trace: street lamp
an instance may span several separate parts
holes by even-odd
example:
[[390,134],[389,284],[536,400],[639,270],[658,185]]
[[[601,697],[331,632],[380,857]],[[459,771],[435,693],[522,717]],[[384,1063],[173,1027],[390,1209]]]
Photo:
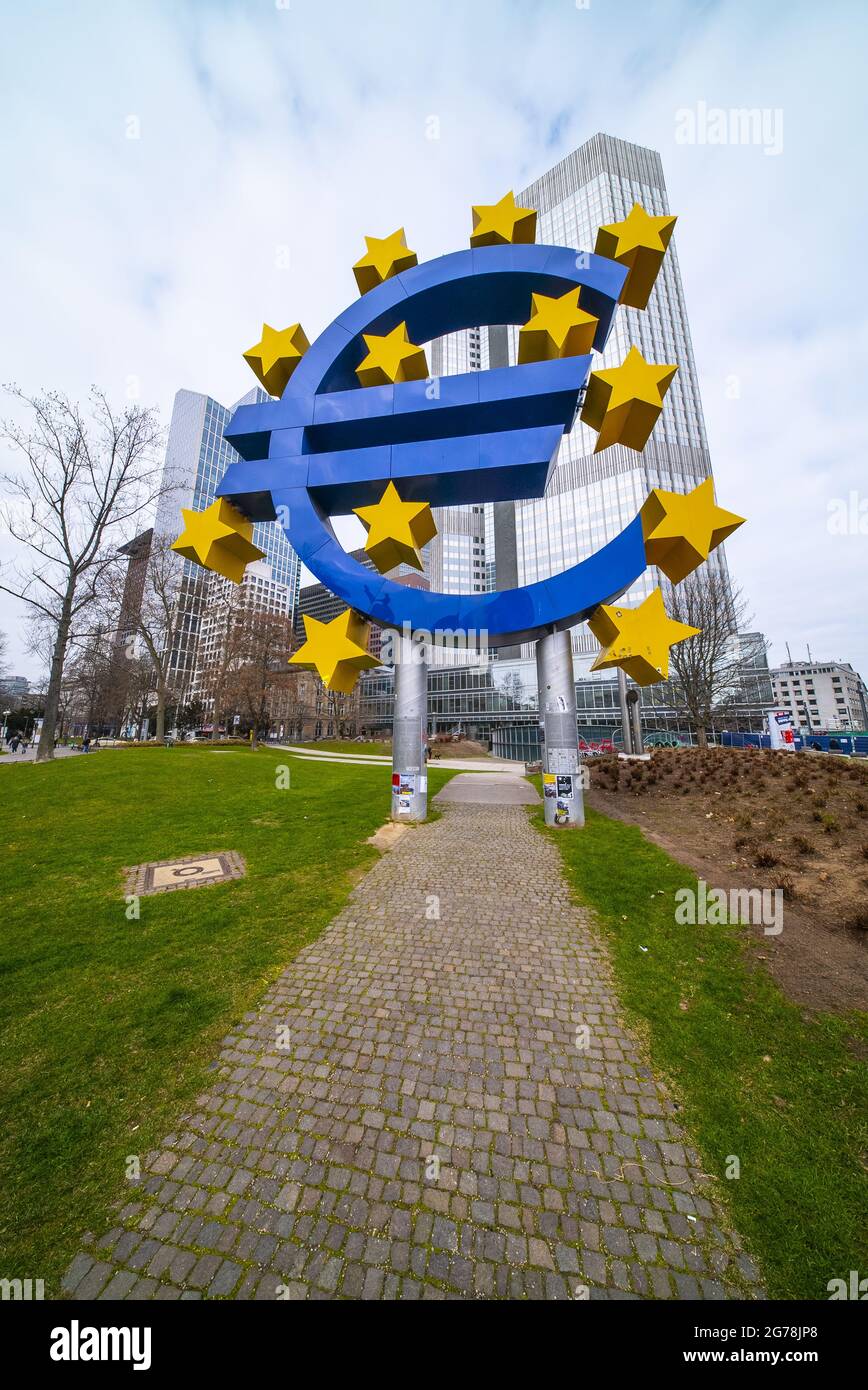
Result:
[[3,721],[2,734],[0,734],[0,738],[4,743],[6,739],[8,718],[12,711],[10,710],[4,710],[3,715]]

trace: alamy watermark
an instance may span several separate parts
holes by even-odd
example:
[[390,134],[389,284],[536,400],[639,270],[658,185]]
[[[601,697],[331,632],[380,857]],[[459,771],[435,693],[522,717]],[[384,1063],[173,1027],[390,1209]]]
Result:
[[435,645],[450,650],[471,652],[477,654],[478,659],[475,664],[488,665],[489,635],[487,629],[438,628],[432,631],[422,628],[413,628],[406,620],[401,630],[393,628],[383,628],[380,649],[380,662],[385,665],[408,664],[423,664],[430,660],[431,647]]
[[674,919],[677,925],[762,925],[765,936],[778,936],[783,928],[783,893],[782,889],[754,888],[709,888],[704,879],[699,879],[695,890],[686,887],[675,892],[676,905]]
[[700,100],[695,107],[682,107],[675,111],[675,142],[682,145],[741,146],[760,146],[765,156],[777,156],[783,152],[783,108],[735,108],[709,107],[705,101]]
[[831,498],[827,504],[827,530],[830,535],[868,536],[868,496],[863,496],[855,489],[850,489],[847,498]]
[[864,1301],[868,1300],[868,1278],[860,1278],[859,1272],[855,1270],[849,1270],[849,1281],[842,1278],[832,1278],[826,1286],[830,1296],[830,1301],[839,1300],[849,1300]]
[[0,1278],[0,1301],[44,1301],[44,1279],[27,1278]]
[[69,1326],[56,1326],[51,1333],[50,1358],[54,1361],[72,1361],[131,1362],[134,1371],[147,1370],[151,1367],[151,1327],[107,1327],[83,1326],[74,1318]]

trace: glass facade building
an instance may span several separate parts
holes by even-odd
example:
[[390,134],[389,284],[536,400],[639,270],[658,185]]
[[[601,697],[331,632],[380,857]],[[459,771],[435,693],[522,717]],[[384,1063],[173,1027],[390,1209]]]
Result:
[[[449,592],[502,589],[543,580],[584,560],[619,533],[634,518],[654,486],[685,493],[713,474],[677,252],[677,229],[645,311],[620,306],[604,355],[595,357],[596,368],[620,365],[634,344],[650,362],[679,364],[651,440],[641,454],[618,445],[594,455],[597,434],[578,420],[564,439],[544,498],[437,510],[438,537],[426,549],[426,571],[432,589]],[[519,205],[538,210],[536,241],[593,252],[598,226],[624,219],[636,201],[654,216],[670,213],[661,159],[658,152],[599,133],[515,196]],[[478,736],[503,738],[510,722],[536,740],[536,678],[533,644],[493,651],[494,660],[474,673],[460,689],[441,688],[441,674],[431,671],[431,721],[476,727]],[[429,359],[433,376],[509,365],[517,362],[518,326],[477,327],[430,343]],[[579,728],[598,738],[620,728],[617,683],[611,672],[589,674],[599,646],[584,624],[572,630]],[[643,691],[646,728],[687,736],[686,723],[674,708],[667,684]],[[373,673],[364,680],[361,721],[372,728],[386,724],[383,677]],[[738,701],[739,719],[753,720],[771,695],[766,672],[748,679]],[[624,597],[626,604],[637,605],[661,582],[660,574],[650,567]],[[503,681],[523,693],[510,710],[501,699]],[[721,546],[708,561],[730,583]]]
[[[564,438],[545,498],[514,504],[518,579],[521,584],[543,579],[581,561],[612,539],[637,513],[652,487],[687,492],[712,473],[678,256],[676,230],[645,311],[620,306],[602,361],[595,357],[595,366],[619,366],[634,344],[648,361],[679,365],[650,441],[641,453],[616,445],[595,456],[596,433],[579,420]],[[623,220],[637,201],[653,216],[670,213],[661,160],[657,152],[599,133],[516,196],[520,205],[537,208],[537,241],[593,251],[599,225]],[[599,647],[584,625],[572,633],[578,671],[585,674]],[[637,604],[661,581],[657,570],[651,569],[625,594],[625,603]],[[516,361],[518,328],[508,327],[510,362]],[[710,562],[726,572],[726,561],[720,548]]]
[[[578,420],[562,441],[552,477],[544,498],[476,508],[464,507],[438,510],[439,537],[428,549],[430,587],[448,592],[469,584],[474,590],[509,587],[545,579],[587,558],[618,533],[636,514],[653,486],[684,492],[700,483],[712,470],[674,236],[646,311],[620,306],[605,353],[594,361],[598,367],[618,366],[634,343],[649,361],[678,363],[678,369],[651,439],[642,454],[616,445],[595,456],[596,434]],[[536,242],[593,250],[598,226],[625,218],[636,201],[656,216],[670,212],[659,153],[600,133],[515,196],[519,204],[538,210]],[[516,363],[519,327],[511,325],[468,330],[431,343],[430,362],[434,376]],[[584,626],[572,633],[577,667],[584,675],[599,647]],[[638,603],[660,582],[656,570],[649,570],[625,595],[625,602]],[[711,561],[725,570],[724,553],[719,549]]]
[[[237,453],[224,437],[225,428],[238,405],[268,400],[266,393],[257,386],[228,409],[207,395],[182,389],[175,396],[162,479],[163,490],[158,505],[154,529],[157,537],[175,536],[179,533],[182,507],[201,511],[215,500],[216,490],[229,464],[237,460]],[[212,577],[190,561],[180,562],[178,602],[181,610],[171,661],[171,684],[180,703],[188,698],[194,682],[197,646],[203,611]],[[301,566],[298,557],[275,522],[257,523],[253,536],[254,543],[265,552],[263,563],[270,568],[270,581],[288,594],[288,614],[293,617],[298,599]]]

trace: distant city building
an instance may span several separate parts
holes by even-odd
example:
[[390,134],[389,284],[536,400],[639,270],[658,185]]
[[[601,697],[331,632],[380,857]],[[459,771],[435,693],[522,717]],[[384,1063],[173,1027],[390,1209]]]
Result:
[[246,616],[253,613],[266,614],[291,620],[296,595],[290,586],[275,580],[271,566],[263,560],[248,565],[240,585],[216,575],[211,576],[208,592],[208,599],[201,616],[196,652],[195,670],[190,689],[190,699],[201,701],[208,713],[212,715],[215,699],[215,677],[227,656],[230,660],[233,626],[242,626]]
[[[429,729],[434,733],[460,729],[467,737],[489,742],[498,756],[533,761],[540,756],[540,727],[536,662],[525,658],[501,659],[483,665],[470,664],[449,669],[429,669],[428,682]],[[765,658],[766,643],[761,633],[738,634],[740,668],[722,715],[712,720],[709,733],[762,731],[764,713],[773,703],[771,678]],[[576,678],[577,734],[590,743],[621,739],[621,719],[617,678],[607,671],[601,678]],[[642,727],[647,742],[691,741],[691,729],[685,710],[675,705],[668,681],[641,690]],[[360,681],[359,729],[365,734],[385,733],[391,726],[394,703],[393,671],[382,668],[364,673]]]
[[810,731],[828,730],[835,731],[868,729],[868,692],[864,681],[849,663],[837,662],[791,661],[771,670],[774,706],[791,711],[798,727]]
[[[229,409],[205,394],[179,389],[175,398],[163,473],[163,492],[159,501],[154,530],[158,537],[176,536],[181,528],[181,507],[202,511],[215,500],[216,490],[229,464],[239,457],[223,433],[237,405],[267,400],[266,392],[256,387]],[[178,601],[181,611],[170,664],[170,684],[179,703],[188,700],[196,672],[196,654],[202,616],[207,610],[212,581],[219,581],[219,576],[212,576],[188,560],[180,562]],[[284,586],[290,593],[290,612],[294,611],[300,580],[300,562],[277,523],[269,522],[255,525],[253,539],[271,570],[271,583]]]
[[22,676],[11,676],[4,678],[0,677],[0,689],[4,694],[19,699],[30,693],[30,683],[28,679]]

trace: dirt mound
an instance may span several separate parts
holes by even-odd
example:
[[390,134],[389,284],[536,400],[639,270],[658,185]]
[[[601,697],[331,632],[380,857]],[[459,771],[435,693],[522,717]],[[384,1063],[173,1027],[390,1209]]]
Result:
[[612,755],[594,760],[590,767],[589,803],[603,812],[639,825],[651,839],[715,887],[781,888],[784,898],[784,929],[779,937],[767,937],[754,927],[763,944],[761,955],[784,990],[796,1001],[827,1010],[868,1006],[868,765],[836,756],[734,749],[655,750],[649,763],[623,761]]

